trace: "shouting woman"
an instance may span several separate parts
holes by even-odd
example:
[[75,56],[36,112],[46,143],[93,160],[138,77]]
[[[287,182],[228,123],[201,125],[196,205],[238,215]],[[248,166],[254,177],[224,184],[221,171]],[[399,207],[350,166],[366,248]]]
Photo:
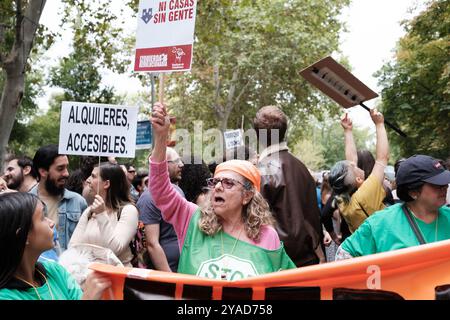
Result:
[[173,225],[178,236],[181,252],[178,272],[218,279],[233,280],[295,267],[293,261],[288,257],[273,225],[273,219],[267,203],[260,194],[260,174],[256,167],[248,161],[238,160],[227,161],[217,166],[214,176],[207,181],[211,190],[206,208],[202,210],[195,204],[187,201],[178,194],[170,183],[167,171],[166,150],[166,140],[168,135],[170,122],[164,106],[158,103],[153,109],[152,118],[154,146],[150,161],[150,182],[149,187],[155,202],[162,212],[164,219]]

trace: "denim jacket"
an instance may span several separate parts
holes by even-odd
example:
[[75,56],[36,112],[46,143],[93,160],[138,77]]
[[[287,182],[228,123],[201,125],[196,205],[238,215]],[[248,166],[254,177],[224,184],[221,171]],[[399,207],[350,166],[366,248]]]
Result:
[[[77,193],[65,189],[64,192],[63,197],[60,201],[58,207],[58,214],[59,220],[58,224],[56,228],[58,234],[60,246],[62,251],[66,250],[71,237],[75,229],[80,217],[82,213],[87,207],[87,202],[82,196]],[[38,188],[39,184],[38,184],[30,190],[30,194],[31,193],[38,196]]]

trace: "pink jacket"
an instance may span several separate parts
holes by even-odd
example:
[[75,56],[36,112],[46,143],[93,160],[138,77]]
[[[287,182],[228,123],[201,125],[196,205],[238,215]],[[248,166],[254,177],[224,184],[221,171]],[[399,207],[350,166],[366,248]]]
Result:
[[[156,206],[160,209],[164,220],[172,224],[177,234],[181,251],[191,218],[198,207],[197,205],[188,201],[179,194],[174,188],[170,182],[167,165],[167,161],[159,163],[150,161],[150,171],[149,188]],[[270,250],[277,250],[280,246],[280,240],[276,231],[272,226],[263,226],[259,243],[253,242],[251,244]]]

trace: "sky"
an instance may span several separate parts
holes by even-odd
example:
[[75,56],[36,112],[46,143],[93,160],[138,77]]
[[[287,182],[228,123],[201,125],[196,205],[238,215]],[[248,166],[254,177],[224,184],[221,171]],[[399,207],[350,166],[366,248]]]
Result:
[[[348,32],[341,34],[341,43],[340,47],[343,54],[348,57],[352,69],[352,73],[361,81],[378,94],[381,94],[381,89],[377,83],[377,79],[372,75],[377,71],[387,62],[393,60],[394,56],[394,51],[397,42],[405,33],[403,28],[400,24],[401,20],[409,19],[415,16],[425,8],[425,1],[413,0],[353,0],[350,6],[343,11],[342,20],[346,22]],[[367,111],[361,107],[357,106],[350,109],[349,114],[352,119],[354,124],[361,127],[369,127],[373,129],[373,124]],[[373,108],[379,98],[377,98],[365,103],[368,107]],[[411,13],[407,13],[410,8],[417,8]]]
[[[387,62],[393,59],[396,43],[404,34],[404,29],[399,23],[403,20],[412,18],[425,8],[425,0],[353,0],[350,6],[342,12],[341,18],[346,24],[348,32],[341,33],[341,42],[340,47],[342,54],[348,58],[354,75],[374,91],[380,94],[381,89],[377,84],[377,79],[372,75],[377,71]],[[143,90],[138,80],[122,76],[107,73],[106,84],[115,86],[118,94],[126,94],[135,93]],[[60,20],[48,17],[58,17],[59,0],[48,0],[40,21],[52,30],[57,30]],[[348,111],[355,126],[373,128],[373,124],[367,111],[360,107],[355,107]],[[56,64],[58,58],[65,55],[68,51],[68,40],[63,40],[51,48],[47,54],[46,64]],[[47,91],[46,95],[38,100],[38,105],[45,110],[50,95],[53,89]],[[365,104],[372,108],[378,99],[373,99]],[[133,33],[138,22],[128,24]],[[121,1],[111,1],[113,6],[120,6]],[[63,38],[68,39],[70,35],[65,34]],[[412,8],[416,8],[412,12],[408,12]],[[336,54],[331,55],[336,58]]]

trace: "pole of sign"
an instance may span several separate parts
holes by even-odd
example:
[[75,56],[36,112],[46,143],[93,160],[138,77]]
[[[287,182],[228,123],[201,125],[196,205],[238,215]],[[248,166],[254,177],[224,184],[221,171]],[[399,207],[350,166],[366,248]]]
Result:
[[[385,119],[384,122],[385,124],[395,131],[401,136],[406,138],[408,136],[405,133]],[[370,108],[369,108],[362,102],[360,102],[359,105],[365,109],[370,112]]]
[[[153,110],[156,98],[155,89],[155,79],[156,75],[153,73],[149,74],[151,75],[151,112],[153,112]],[[153,150],[154,143],[153,138],[152,141],[152,148]],[[150,125],[151,127],[151,124]],[[150,158],[150,155],[149,156]]]
[[100,170],[101,160],[101,156],[99,156],[99,163],[98,168],[99,168],[98,172],[97,183],[97,196],[99,193],[99,182]]
[[155,77],[156,77],[154,73],[149,74],[151,75],[151,105],[153,111],[153,107],[155,102]]
[[164,102],[164,73],[160,73],[159,86],[159,101],[162,105]]

